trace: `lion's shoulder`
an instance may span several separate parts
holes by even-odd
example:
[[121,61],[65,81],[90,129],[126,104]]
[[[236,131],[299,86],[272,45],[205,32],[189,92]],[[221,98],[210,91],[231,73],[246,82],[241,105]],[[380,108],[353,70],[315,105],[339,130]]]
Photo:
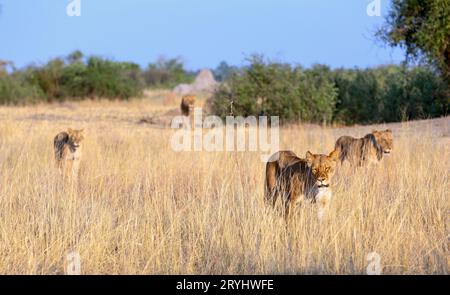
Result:
[[59,132],[54,138],[54,144],[55,148],[61,146],[69,141],[69,134],[66,132]]

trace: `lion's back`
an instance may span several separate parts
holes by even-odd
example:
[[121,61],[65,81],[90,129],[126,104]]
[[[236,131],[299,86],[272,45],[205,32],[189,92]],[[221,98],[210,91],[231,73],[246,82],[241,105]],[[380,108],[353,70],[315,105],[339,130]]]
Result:
[[276,192],[280,187],[284,187],[290,179],[303,180],[302,182],[308,177],[307,173],[306,164],[305,160],[298,157],[294,152],[290,151],[280,151],[272,155],[266,165],[266,184],[265,188],[266,198],[271,198]]
[[67,143],[69,139],[69,136],[67,132],[61,132],[57,134],[54,139],[54,147],[55,157],[56,161],[60,161],[63,159],[66,152],[67,147]]
[[380,159],[380,152],[379,147],[373,134],[368,134],[361,138],[354,138],[350,136],[342,136],[336,141],[335,148],[337,150],[340,152],[340,158],[341,162],[347,160],[354,164],[359,164],[361,165],[367,162],[375,162]]

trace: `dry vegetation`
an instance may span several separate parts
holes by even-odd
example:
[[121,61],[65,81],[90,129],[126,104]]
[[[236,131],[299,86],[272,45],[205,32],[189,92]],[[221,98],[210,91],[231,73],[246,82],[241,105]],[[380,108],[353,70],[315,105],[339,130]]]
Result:
[[[335,178],[334,195],[327,220],[319,222],[315,206],[310,205],[299,207],[288,230],[279,215],[263,203],[264,166],[258,153],[241,153],[175,152],[170,149],[169,142],[172,131],[147,124],[138,124],[139,119],[149,114],[166,111],[174,106],[162,106],[162,93],[159,100],[134,100],[130,102],[86,102],[28,107],[0,107],[0,274],[64,274],[67,252],[74,250],[80,253],[82,274],[362,274],[366,272],[368,253],[375,251],[380,254],[384,274],[449,274],[449,234],[450,230],[449,163],[450,118],[390,125],[396,137],[393,155],[373,169],[360,169],[355,172],[343,167]],[[55,134],[69,127],[87,129],[78,187],[73,188],[59,184],[54,165],[52,141]],[[283,128],[281,135],[281,146],[302,155],[308,150],[321,153],[330,152],[336,139],[343,134],[361,136],[377,126],[346,128],[326,128],[302,125]]]

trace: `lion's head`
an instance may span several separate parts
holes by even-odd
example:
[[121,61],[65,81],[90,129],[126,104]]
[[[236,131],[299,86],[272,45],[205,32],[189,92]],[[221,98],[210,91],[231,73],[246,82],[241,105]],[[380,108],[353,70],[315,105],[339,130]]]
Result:
[[375,131],[377,130],[372,131],[373,136],[374,135],[377,142],[381,148],[384,155],[389,155],[391,152],[393,148],[393,135],[392,130],[388,129],[387,129],[383,131]]
[[191,114],[193,110],[195,105],[196,97],[193,95],[186,95],[182,97],[181,104],[181,111],[183,115],[188,116]]
[[311,173],[314,179],[316,186],[320,189],[327,189],[329,186],[332,178],[335,172],[336,168],[337,161],[339,157],[339,151],[335,150],[328,155],[316,154],[312,154],[309,150],[306,154],[306,160],[307,164],[311,169]]
[[81,146],[80,145],[81,141],[85,138],[84,137],[83,133],[84,129],[77,130],[69,128],[68,127],[67,134],[68,132],[70,142],[72,142],[75,147]]

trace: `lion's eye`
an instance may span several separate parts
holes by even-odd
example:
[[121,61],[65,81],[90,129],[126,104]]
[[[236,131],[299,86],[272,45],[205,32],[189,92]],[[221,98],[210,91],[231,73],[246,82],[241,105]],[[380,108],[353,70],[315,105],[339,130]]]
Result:
[[326,169],[326,172],[329,172],[330,168],[328,166]]

